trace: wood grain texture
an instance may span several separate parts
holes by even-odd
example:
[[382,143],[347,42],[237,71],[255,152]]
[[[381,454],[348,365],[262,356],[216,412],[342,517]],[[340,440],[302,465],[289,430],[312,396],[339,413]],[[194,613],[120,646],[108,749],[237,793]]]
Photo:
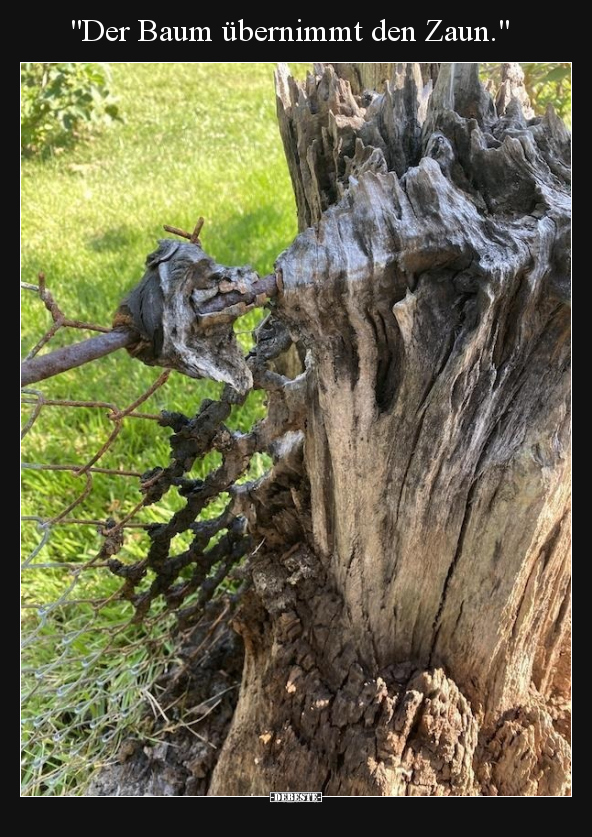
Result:
[[182,243],[172,239],[162,239],[158,249],[147,258],[147,269],[141,281],[121,304],[114,319],[114,327],[133,332],[136,336],[135,343],[129,347],[130,353],[147,364],[173,368],[193,378],[204,377],[230,384],[239,394],[245,394],[253,387],[253,379],[233,332],[234,321],[257,305],[261,306],[277,292],[275,276],[259,277],[251,267],[227,267],[215,262],[197,243]]
[[[276,264],[284,290],[271,317],[288,329],[306,360],[307,413],[300,432],[277,458],[273,473],[238,498],[254,537],[266,539],[249,566],[254,587],[235,622],[247,649],[243,683],[233,725],[214,774],[211,794],[267,793],[271,790],[315,790],[350,795],[563,795],[569,787],[569,754],[563,715],[556,711],[558,661],[565,649],[569,615],[569,135],[554,113],[526,121],[517,76],[507,72],[498,110],[479,82],[476,65],[393,65],[376,67],[324,64],[301,85],[280,67],[277,79],[279,121],[296,196],[301,233]],[[282,421],[272,404],[267,422]],[[368,78],[381,85],[369,92]]]

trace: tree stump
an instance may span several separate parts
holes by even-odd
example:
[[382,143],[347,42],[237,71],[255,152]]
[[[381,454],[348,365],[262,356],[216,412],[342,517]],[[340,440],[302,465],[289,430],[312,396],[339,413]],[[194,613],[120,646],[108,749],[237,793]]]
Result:
[[[328,795],[565,795],[569,787],[569,749],[563,705],[566,692],[569,607],[569,134],[551,109],[542,118],[524,119],[519,74],[507,73],[500,113],[479,82],[477,64],[336,65],[324,64],[299,84],[281,67],[277,75],[278,114],[297,204],[300,234],[276,264],[283,291],[269,321],[288,329],[304,360],[307,412],[302,431],[290,429],[276,445],[274,470],[254,491],[236,492],[255,542],[264,544],[249,561],[252,588],[234,622],[245,643],[246,658],[238,706],[210,786],[210,795],[322,790]],[[282,393],[275,393],[268,421],[274,421]]]

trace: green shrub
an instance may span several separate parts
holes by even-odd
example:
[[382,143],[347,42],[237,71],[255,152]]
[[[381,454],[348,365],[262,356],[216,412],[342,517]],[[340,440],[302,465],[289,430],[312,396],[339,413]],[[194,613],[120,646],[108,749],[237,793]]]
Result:
[[[561,118],[565,120],[567,124],[571,126],[571,63],[520,63],[525,75],[524,84],[534,110],[536,114],[543,114],[550,103]],[[483,81],[492,79],[496,88],[500,85],[501,77],[501,63],[484,63],[480,67]]]
[[27,62],[21,64],[21,147],[24,154],[45,154],[71,143],[92,127],[119,118],[117,104],[110,91],[110,73],[107,64],[74,62],[64,63],[39,63]]
[[522,67],[525,73],[525,85],[537,112],[544,112],[548,104],[552,104],[557,113],[566,121],[571,122],[571,63],[523,63]]

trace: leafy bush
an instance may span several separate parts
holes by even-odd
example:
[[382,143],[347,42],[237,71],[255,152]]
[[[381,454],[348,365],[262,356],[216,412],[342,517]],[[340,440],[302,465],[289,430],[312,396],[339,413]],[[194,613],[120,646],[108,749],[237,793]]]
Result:
[[544,112],[548,104],[552,104],[558,114],[567,121],[571,121],[571,65],[567,63],[523,63],[522,67],[525,74],[525,85],[534,107],[537,112]]
[[110,73],[107,64],[74,62],[64,63],[39,63],[27,62],[21,64],[21,146],[23,153],[30,155],[37,153],[46,154],[58,147],[67,145],[94,126],[119,118],[118,107],[110,91]]
[[[567,124],[571,124],[571,63],[520,63],[525,75],[524,83],[533,108],[537,114],[543,114],[548,104],[552,105],[559,116],[563,118]],[[485,63],[480,65],[483,80],[492,79],[497,89],[501,79],[501,65],[497,63]]]

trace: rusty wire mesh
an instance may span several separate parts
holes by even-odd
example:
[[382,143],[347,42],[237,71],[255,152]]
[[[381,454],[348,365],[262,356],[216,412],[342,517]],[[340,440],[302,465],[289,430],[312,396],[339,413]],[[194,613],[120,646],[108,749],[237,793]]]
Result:
[[[136,398],[123,406],[107,401],[47,396],[40,387],[23,389],[23,440],[22,681],[23,794],[52,795],[79,793],[93,770],[116,755],[119,742],[141,725],[145,705],[160,713],[155,680],[174,659],[173,631],[185,630],[208,617],[208,605],[221,586],[231,608],[241,595],[240,583],[232,579],[232,570],[253,547],[242,518],[233,514],[231,493],[237,484],[261,475],[268,463],[257,427],[245,434],[229,429],[224,423],[237,405],[236,393],[227,387],[219,400],[204,400],[192,419],[180,413],[149,412],[149,402],[168,381],[167,370]],[[129,424],[146,422],[172,428],[170,464],[142,470],[152,464],[149,452],[127,451],[123,432]],[[41,277],[39,286],[23,285],[37,296],[51,314],[52,325],[27,356],[32,357],[63,329],[105,329],[64,317]],[[43,422],[53,410],[65,415],[57,447],[39,461],[39,447],[32,443],[33,461],[27,459],[27,440],[44,433]],[[98,416],[103,441],[93,448],[93,440],[77,437],[75,414]],[[105,516],[88,515],[86,510],[96,492]],[[205,479],[189,473],[200,460]],[[158,507],[164,495],[168,495],[168,507]]]

